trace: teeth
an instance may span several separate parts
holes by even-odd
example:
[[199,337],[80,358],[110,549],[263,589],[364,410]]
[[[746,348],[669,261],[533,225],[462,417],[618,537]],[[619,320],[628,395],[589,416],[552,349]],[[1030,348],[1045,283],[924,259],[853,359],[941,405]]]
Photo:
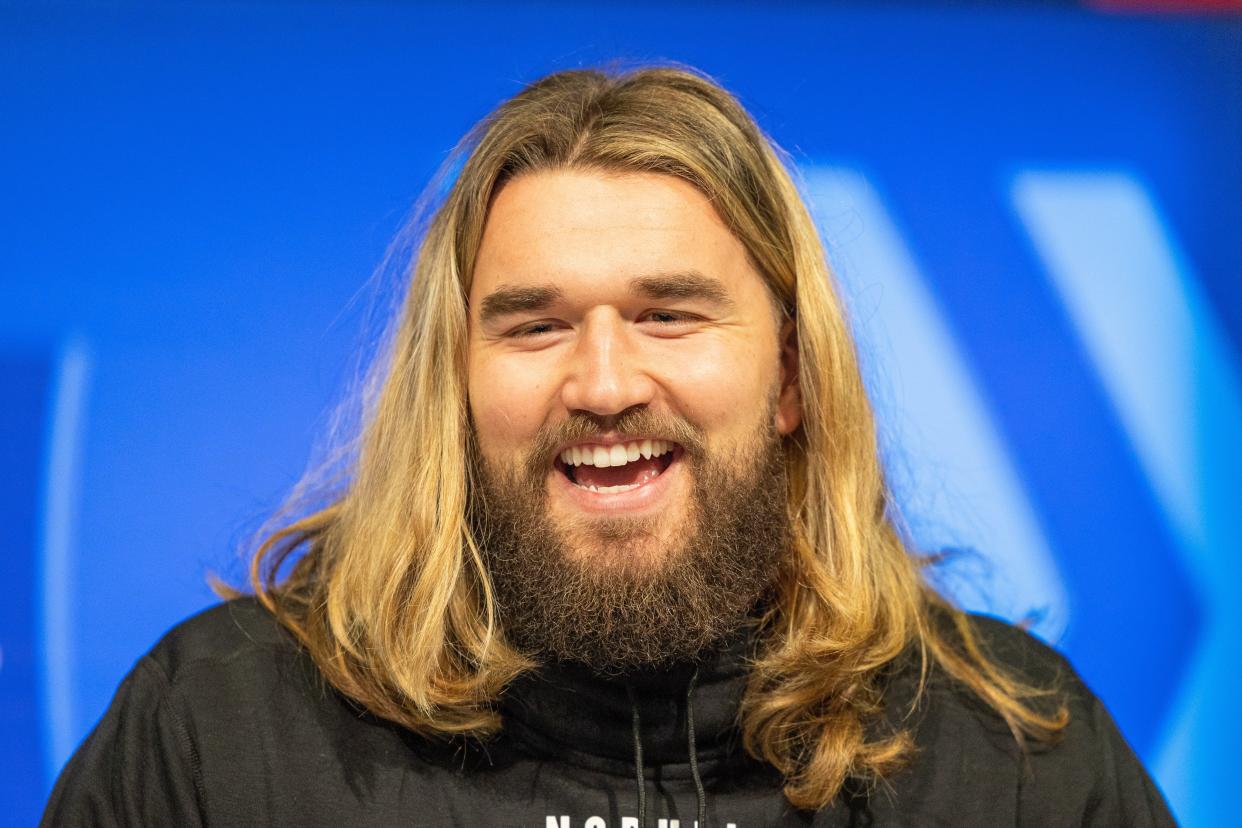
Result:
[[632,441],[622,444],[614,444],[610,446],[573,446],[561,452],[560,459],[566,466],[592,465],[601,468],[620,466],[644,458],[658,457],[671,451],[674,445],[664,440],[645,439],[640,441]]
[[642,484],[635,483],[633,484],[626,484],[614,486],[603,486],[591,485],[585,488],[593,492],[600,493],[617,493],[632,490],[637,488]]

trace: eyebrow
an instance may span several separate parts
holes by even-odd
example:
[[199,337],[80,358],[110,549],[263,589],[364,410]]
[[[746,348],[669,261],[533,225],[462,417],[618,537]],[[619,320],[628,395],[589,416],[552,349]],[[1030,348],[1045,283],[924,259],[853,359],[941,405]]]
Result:
[[507,315],[545,309],[563,296],[563,291],[557,286],[534,286],[528,287],[502,286],[485,297],[482,301],[480,309],[480,320],[485,323]]
[[[630,280],[629,285],[632,292],[654,300],[669,299],[701,299],[728,308],[733,307],[734,303],[723,283],[718,279],[692,270],[640,276]],[[480,306],[480,322],[487,323],[508,315],[544,310],[564,297],[563,289],[554,285],[534,286],[501,286],[484,298]]]
[[726,307],[732,307],[734,303],[723,283],[718,279],[693,270],[687,271],[656,274],[636,278],[630,281],[631,290],[652,299],[701,299]]

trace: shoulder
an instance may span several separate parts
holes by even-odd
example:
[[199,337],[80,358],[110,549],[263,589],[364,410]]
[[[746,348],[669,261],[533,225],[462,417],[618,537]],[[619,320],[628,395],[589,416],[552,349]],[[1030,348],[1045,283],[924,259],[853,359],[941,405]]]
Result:
[[[198,826],[208,797],[207,778],[215,755],[203,747],[209,739],[221,740],[256,732],[253,721],[240,723],[256,697],[256,688],[274,685],[273,677],[294,672],[277,665],[298,659],[296,646],[254,599],[242,599],[215,606],[174,627],[139,661],[123,681],[103,717],[66,766],[56,784],[44,817],[44,825],[146,824]],[[231,750],[232,756],[246,757],[245,750]]]
[[[989,669],[1013,683],[1025,707],[1042,714],[1055,716],[1059,709],[1068,714],[1068,723],[1058,738],[1048,741],[1046,745],[1074,744],[1097,735],[1092,732],[1101,702],[1084,682],[1066,655],[1028,630],[1000,618],[978,613],[965,613],[961,618],[969,628],[973,645]],[[976,720],[985,730],[1003,732],[1009,742],[1013,741],[1009,728],[998,711],[980,698],[973,689],[948,675],[941,665],[931,665],[927,689],[930,703]],[[943,640],[961,654],[969,655],[969,647],[947,613],[938,613],[934,622],[941,625]],[[1040,750],[1040,743],[1036,739],[1018,753]]]
[[[951,674],[945,663],[935,657],[934,648],[929,641],[926,647],[913,646],[891,666],[885,690],[886,718],[892,727],[912,727],[919,743],[925,747],[950,735],[976,753],[1016,758],[1023,753],[1003,715],[970,685]],[[1025,629],[993,616],[973,613],[958,613],[934,606],[929,619],[938,646],[955,658],[970,664],[981,658],[986,670],[1023,688],[1025,705],[1045,715],[1053,715],[1065,707],[1076,720],[1095,699],[1062,653]]]
[[[1063,711],[1067,723],[1053,739],[1028,738],[1021,746],[1024,764],[1046,755],[1057,766],[1093,761],[1099,747],[1115,735],[1119,739],[1120,735],[1099,698],[1086,684],[1065,654],[1027,630],[998,618],[980,614],[968,614],[967,619],[975,635],[980,652],[993,667],[1023,690],[1023,705],[1034,712],[1053,718]],[[960,706],[970,708],[975,716],[985,715],[999,726],[1003,721],[999,713],[976,699],[973,692],[959,685],[952,692]],[[1004,725],[1003,730],[1012,738],[1008,725]],[[970,701],[964,702],[961,696],[968,696]]]
[[[1001,714],[964,684],[948,677],[941,668],[932,667],[915,732],[918,748],[914,778],[935,782],[935,790],[973,789],[980,793],[975,802],[1012,803],[1014,821],[1023,823],[1158,826],[1173,824],[1160,794],[1102,702],[1084,682],[1065,655],[1031,633],[1005,621],[985,615],[967,614],[965,619],[981,654],[995,670],[1025,687],[1025,707],[1050,717],[1063,710],[1067,717],[1064,727],[1052,738],[1026,737],[1019,743]],[[944,629],[947,640],[960,644],[963,638],[953,629]],[[988,821],[1000,825],[1010,820],[989,810]],[[950,757],[951,770],[943,767]],[[933,801],[937,794],[924,792]]]
[[254,597],[243,597],[212,606],[172,627],[147,654],[142,661],[156,668],[174,685],[190,675],[203,670],[227,668],[240,663],[267,662],[274,658],[298,658],[300,649],[296,641]]
[[143,659],[165,677],[164,697],[171,716],[180,720],[195,751],[202,775],[215,790],[230,785],[219,780],[235,779],[241,768],[258,779],[280,767],[297,776],[308,757],[343,756],[377,739],[390,740],[392,727],[373,719],[332,687],[309,654],[257,599],[246,597],[214,606],[173,627]]
[[[1064,654],[1026,629],[997,617],[978,613],[960,613],[935,605],[929,615],[930,631],[940,648],[969,664],[981,658],[988,669],[1029,691],[1028,698],[1037,700],[1037,710],[1052,711],[1063,705],[1075,706],[1096,700]],[[886,687],[886,705],[893,713],[904,707],[912,710],[922,698],[921,706],[935,712],[947,707],[968,714],[990,728],[999,722],[1001,731],[1009,732],[998,712],[980,698],[974,689],[951,675],[945,664],[935,657],[932,642],[927,640],[924,647],[914,644],[890,665]]]
[[347,706],[330,687],[309,654],[256,598],[244,597],[213,606],[176,625],[140,660],[131,677],[149,686],[157,685],[166,708],[200,739],[220,739],[227,732],[235,739],[240,733],[287,723],[294,718],[315,719],[326,710]]
[[1075,697],[1091,695],[1066,656],[1049,644],[1026,629],[994,616],[976,613],[967,613],[966,618],[984,655],[1016,679],[1033,687],[1068,693]]

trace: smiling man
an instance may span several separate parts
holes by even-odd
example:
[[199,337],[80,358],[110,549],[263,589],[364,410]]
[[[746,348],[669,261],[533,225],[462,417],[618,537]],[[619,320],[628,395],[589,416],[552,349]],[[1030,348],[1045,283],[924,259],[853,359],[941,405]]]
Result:
[[668,175],[565,169],[530,173],[505,184],[494,197],[478,254],[470,291],[469,397],[482,474],[478,491],[480,522],[491,528],[482,543],[509,639],[529,651],[617,670],[693,657],[741,624],[772,580],[787,547],[786,488],[781,442],[800,424],[795,333],[743,248],[697,187]]
[[1165,804],[1102,706],[1058,654],[1017,629],[954,609],[925,584],[892,510],[851,340],[813,224],[779,155],[732,96],[709,80],[681,69],[646,69],[618,75],[582,71],[550,75],[499,107],[463,143],[464,162],[423,238],[388,356],[375,367],[375,389],[344,487],[310,491],[290,507],[306,514],[269,535],[254,559],[254,595],[234,599],[178,626],[136,665],[105,716],[62,774],[44,820],[47,825],[530,825],[563,828],[809,825],[1171,825]]

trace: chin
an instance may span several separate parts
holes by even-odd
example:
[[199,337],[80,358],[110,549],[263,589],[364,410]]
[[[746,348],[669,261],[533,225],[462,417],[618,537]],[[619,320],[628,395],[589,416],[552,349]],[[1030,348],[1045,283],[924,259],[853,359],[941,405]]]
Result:
[[674,532],[660,531],[660,518],[623,518],[585,519],[578,518],[574,528],[568,533],[567,554],[571,561],[607,569],[638,572],[659,570],[669,561],[674,559],[682,552],[682,544],[673,541]]

